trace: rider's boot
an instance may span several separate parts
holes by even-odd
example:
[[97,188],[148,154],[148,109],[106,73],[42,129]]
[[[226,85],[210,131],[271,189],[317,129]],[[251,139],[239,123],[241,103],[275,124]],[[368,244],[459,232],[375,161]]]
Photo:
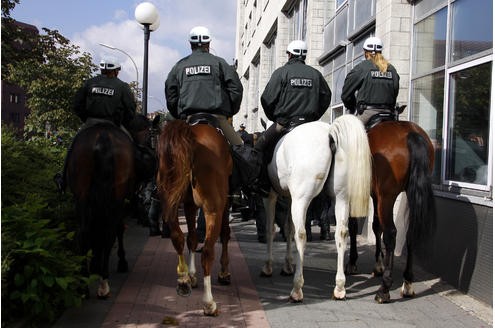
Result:
[[261,157],[262,155],[262,165],[259,176],[256,182],[254,190],[263,197],[267,197],[271,189],[271,183],[268,176],[267,167],[271,159],[271,155],[273,154],[273,150],[278,140],[280,135],[280,131],[278,131],[275,123],[259,137],[254,147],[254,148]]

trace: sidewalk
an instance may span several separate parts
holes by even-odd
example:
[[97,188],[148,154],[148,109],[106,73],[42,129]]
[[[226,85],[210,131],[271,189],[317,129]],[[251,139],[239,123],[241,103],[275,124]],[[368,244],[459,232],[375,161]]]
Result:
[[[243,222],[235,217],[231,224],[232,238],[229,244],[230,266],[232,281],[231,286],[221,286],[216,281],[219,264],[220,244],[216,246],[215,262],[212,275],[212,293],[220,309],[219,317],[205,317],[202,312],[203,283],[199,252],[197,256],[198,286],[189,297],[179,297],[175,291],[177,257],[170,240],[157,237],[147,237],[148,229],[130,223],[125,242],[130,270],[128,274],[115,273],[117,256],[113,256],[111,279],[112,297],[107,301],[96,300],[92,289],[92,298],[84,303],[82,308],[67,311],[54,327],[118,327],[122,328],[139,327],[285,327],[344,327],[348,328],[379,327],[492,327],[492,308],[460,293],[423,272],[416,272],[418,282],[414,284],[417,296],[412,299],[400,299],[401,272],[404,266],[403,261],[397,258],[394,275],[394,285],[391,292],[392,304],[376,304],[373,299],[380,282],[369,274],[361,274],[347,278],[347,301],[335,301],[331,299],[335,276],[336,256],[334,241],[319,241],[318,227],[313,227],[314,241],[307,244],[304,267],[304,303],[294,304],[286,302],[292,286],[292,278],[278,275],[285,256],[285,244],[276,236],[274,246],[274,275],[270,278],[260,278],[259,273],[266,256],[266,245],[257,242],[256,229],[253,221]],[[359,250],[358,270],[370,273],[373,265],[372,247],[360,245]]]

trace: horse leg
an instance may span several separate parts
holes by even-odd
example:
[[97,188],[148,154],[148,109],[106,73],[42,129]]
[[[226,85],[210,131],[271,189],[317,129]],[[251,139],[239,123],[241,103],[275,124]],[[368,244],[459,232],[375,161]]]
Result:
[[347,237],[349,233],[348,226],[348,218],[349,210],[347,209],[346,202],[337,196],[335,203],[336,228],[335,235],[335,240],[337,251],[337,271],[336,275],[335,280],[336,285],[333,292],[333,298],[337,300],[344,300],[346,296],[345,284],[346,280],[344,269],[344,263],[345,251],[347,244]]
[[293,224],[290,211],[287,211],[287,215],[285,221],[283,229],[284,229],[284,234],[286,237],[286,253],[284,265],[281,270],[280,274],[283,276],[290,276],[294,275],[294,268],[292,254],[292,243],[294,239],[295,229],[294,224]]
[[188,202],[184,202],[184,212],[186,219],[188,229],[187,240],[187,245],[189,252],[189,271],[188,273],[191,285],[192,288],[196,288],[198,285],[196,273],[197,272],[195,262],[195,251],[198,244],[198,240],[196,226],[196,216],[198,209],[196,205],[192,202],[186,201]]
[[305,226],[306,216],[306,212],[309,205],[309,201],[303,198],[304,199],[292,200],[291,211],[292,220],[294,227],[294,239],[298,253],[296,260],[296,270],[293,281],[293,288],[290,294],[289,300],[292,302],[302,302],[304,297],[302,289],[304,284],[303,270],[304,260],[304,255],[307,238]]
[[383,240],[385,248],[384,268],[382,280],[382,284],[375,297],[375,301],[379,303],[386,303],[390,302],[390,294],[389,292],[393,282],[392,274],[393,268],[393,261],[396,239],[396,234],[397,232],[393,220],[393,201],[382,199],[378,205],[379,217],[382,219],[381,224],[383,232]]
[[263,267],[261,271],[260,276],[265,277],[271,277],[273,272],[272,266],[273,260],[273,256],[272,252],[273,246],[273,234],[275,215],[275,209],[278,195],[273,191],[271,191],[268,196],[269,197],[263,199],[266,216],[266,226],[267,248],[267,258]]
[[203,208],[204,210],[206,225],[206,235],[202,253],[201,254],[201,261],[204,274],[203,281],[204,279],[203,310],[204,314],[208,316],[218,316],[218,309],[216,303],[213,298],[211,290],[211,270],[214,258],[214,247],[220,233],[221,228],[220,224],[223,219],[223,207],[221,211],[212,211],[207,208]]
[[184,245],[185,243],[184,234],[181,229],[179,224],[178,217],[168,218],[168,222],[169,228],[171,232],[170,237],[173,245],[177,253],[178,257],[177,273],[178,277],[178,284],[176,290],[178,295],[183,296],[189,296],[191,292],[191,281],[189,275],[189,269],[184,257]]
[[350,239],[350,248],[349,261],[345,267],[345,274],[350,275],[357,274],[357,265],[356,265],[358,257],[357,246],[357,237],[358,225],[357,218],[351,217],[350,216],[348,224]]
[[415,293],[412,284],[414,278],[412,269],[413,265],[413,249],[411,240],[412,238],[408,232],[407,239],[407,254],[406,267],[403,276],[404,280],[401,289],[401,297],[407,298],[408,297],[414,297]]
[[383,258],[383,254],[382,250],[381,243],[382,230],[380,222],[380,217],[378,216],[378,212],[377,203],[373,197],[374,214],[373,218],[372,227],[375,237],[375,265],[373,271],[373,276],[382,276],[384,271]]
[[222,245],[222,251],[220,261],[221,269],[218,275],[218,282],[223,285],[230,285],[231,281],[231,275],[228,269],[229,264],[228,247],[228,243],[230,239],[230,232],[231,232],[229,224],[229,205],[228,203],[223,213],[221,228],[220,237]]
[[126,259],[126,255],[123,243],[124,233],[125,229],[125,225],[123,220],[121,220],[118,225],[117,228],[117,235],[118,249],[117,253],[119,258],[117,271],[121,273],[128,272],[128,263]]

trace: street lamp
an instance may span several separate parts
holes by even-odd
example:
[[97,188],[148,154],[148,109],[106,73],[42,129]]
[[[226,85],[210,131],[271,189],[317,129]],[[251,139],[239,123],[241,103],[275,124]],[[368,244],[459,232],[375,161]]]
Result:
[[110,49],[119,51],[126,55],[131,61],[133,63],[136,73],[136,83],[139,83],[139,78],[138,69],[136,64],[132,57],[126,52],[123,50],[107,44],[101,43],[98,44],[109,49]]
[[148,2],[142,2],[136,7],[135,12],[135,17],[138,22],[143,25],[144,31],[144,56],[142,92],[143,91],[142,103],[143,109],[143,114],[147,116],[147,108],[148,70],[148,47],[150,36],[150,32],[156,30],[159,25],[159,17],[158,12],[155,6]]

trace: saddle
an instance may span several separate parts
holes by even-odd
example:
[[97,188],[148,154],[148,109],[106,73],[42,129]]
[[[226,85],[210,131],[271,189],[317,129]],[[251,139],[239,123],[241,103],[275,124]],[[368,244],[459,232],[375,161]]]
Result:
[[206,124],[211,126],[214,128],[223,135],[223,132],[220,127],[218,120],[214,115],[207,113],[196,113],[191,115],[186,119],[186,123],[187,123],[192,126],[194,125],[201,124]]
[[393,111],[387,112],[378,113],[372,116],[365,125],[365,130],[368,131],[379,123],[387,121],[398,121],[399,117],[399,115],[403,112],[406,107],[406,105],[401,105],[403,106],[396,106]]
[[[230,194],[240,189],[249,189],[250,187],[257,178],[261,169],[262,158],[254,148],[248,145],[245,144],[241,145],[231,145],[231,154],[233,161],[233,171],[229,181]],[[222,130],[216,117],[208,113],[196,113],[189,116],[186,120],[189,125],[207,124],[215,128],[220,133],[224,135]]]

